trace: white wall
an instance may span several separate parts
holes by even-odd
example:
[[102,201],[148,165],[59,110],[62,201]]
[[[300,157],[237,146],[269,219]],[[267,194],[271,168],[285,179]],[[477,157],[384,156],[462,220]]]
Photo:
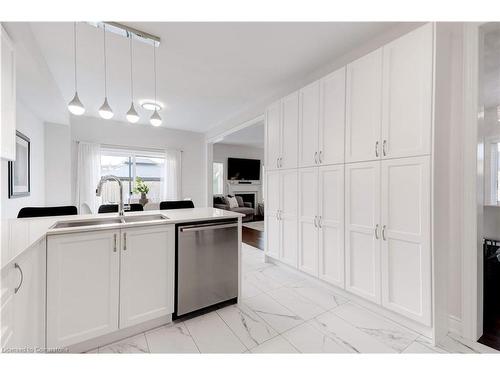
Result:
[[181,173],[182,189],[182,198],[191,198],[196,206],[202,207],[207,205],[205,176],[206,176],[205,146],[204,135],[199,133],[168,129],[164,127],[157,128],[150,126],[124,123],[110,120],[104,120],[88,117],[71,117],[71,151],[72,181],[70,190],[73,202],[75,198],[76,164],[76,141],[83,141],[103,144],[160,149],[171,148],[182,150],[182,169]]
[[1,193],[1,215],[2,219],[16,217],[21,208],[27,206],[43,206],[45,203],[45,166],[44,143],[44,123],[32,113],[23,103],[18,100],[16,105],[17,119],[16,129],[28,137],[31,142],[31,191],[29,196],[9,199],[8,196],[8,161],[1,160],[1,182],[2,186]]
[[65,205],[73,205],[71,189],[71,180],[72,176],[71,169],[71,130],[70,126],[51,123],[45,123],[45,162],[47,166],[45,176],[45,195],[46,205],[50,206]]
[[[224,163],[224,176],[225,180],[224,187],[224,195],[228,194],[227,177],[227,160],[229,157],[240,158],[257,159],[261,160],[261,168],[264,162],[264,149],[262,148],[253,147],[237,145],[225,144],[222,143],[218,144],[214,144],[213,149],[213,162],[220,162]],[[262,197],[262,190],[260,190],[259,196]],[[263,176],[261,174],[261,182]]]

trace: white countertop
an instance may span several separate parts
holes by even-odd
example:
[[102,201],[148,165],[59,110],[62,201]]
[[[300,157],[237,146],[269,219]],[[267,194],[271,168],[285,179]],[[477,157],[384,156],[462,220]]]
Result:
[[82,227],[76,227],[52,229],[50,228],[58,222],[64,221],[87,220],[100,219],[108,217],[118,217],[117,213],[42,217],[34,218],[0,220],[0,270],[10,265],[22,254],[40,241],[45,239],[47,235],[52,235],[93,230],[114,229],[118,228],[151,225],[161,225],[200,221],[243,217],[243,214],[209,207],[201,208],[131,212],[125,213],[125,216],[140,216],[160,214],[167,218],[164,220],[157,220],[153,222],[145,222],[102,224]]

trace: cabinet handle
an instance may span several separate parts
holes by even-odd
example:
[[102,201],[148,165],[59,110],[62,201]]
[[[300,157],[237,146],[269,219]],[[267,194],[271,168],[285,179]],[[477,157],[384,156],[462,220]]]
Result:
[[124,236],[124,245],[123,249],[124,251],[127,250],[127,234],[125,231]]
[[283,165],[282,161],[283,159],[281,156],[279,159],[279,166],[281,169]]
[[322,159],[323,153],[322,151],[319,151],[319,163],[322,164],[323,162],[323,157]]
[[276,219],[279,220],[279,209],[276,213]]
[[318,164],[318,152],[315,152],[314,157],[315,164]]
[[386,225],[383,225],[382,230],[382,237],[385,242],[387,239],[385,233],[386,229]]
[[113,252],[117,252],[117,235],[115,232],[114,237],[114,245]]
[[379,141],[376,141],[375,146],[375,153],[376,157],[379,157]]
[[316,229],[317,227],[317,216],[315,216],[314,219],[314,225]]
[[319,216],[318,219],[318,228],[320,228],[321,230],[322,226],[322,216]]
[[279,158],[277,158],[276,161],[276,168],[279,168]]
[[375,234],[375,237],[378,241],[379,237],[378,233],[379,229],[379,224],[376,224],[375,231],[374,230]]
[[383,155],[384,156],[386,156],[387,152],[386,151],[387,140],[384,140],[383,143],[382,147]]
[[17,270],[18,268],[20,275],[20,282],[18,286],[14,289],[14,294],[17,294],[21,287],[23,283],[24,277],[22,269],[19,265],[20,264],[16,263],[14,265]]

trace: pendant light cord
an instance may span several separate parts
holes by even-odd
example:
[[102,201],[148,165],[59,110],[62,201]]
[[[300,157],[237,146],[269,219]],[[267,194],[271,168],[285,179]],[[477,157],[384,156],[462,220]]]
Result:
[[74,78],[75,88],[75,92],[77,92],[77,49],[76,45],[77,41],[76,32],[76,22],[74,22]]
[[106,51],[106,26],[107,25],[103,24],[103,38],[104,44],[103,42],[104,50],[104,76],[105,94],[105,100],[107,97],[107,70]]
[[157,84],[156,79],[157,81],[156,70],[156,47],[155,43],[153,43],[154,53],[154,82],[155,100],[155,107],[157,107]]
[[134,35],[130,34],[130,73],[131,91],[131,99],[133,103],[133,100],[134,96],[133,91],[133,54],[132,50],[133,46],[133,39],[132,41],[133,36]]

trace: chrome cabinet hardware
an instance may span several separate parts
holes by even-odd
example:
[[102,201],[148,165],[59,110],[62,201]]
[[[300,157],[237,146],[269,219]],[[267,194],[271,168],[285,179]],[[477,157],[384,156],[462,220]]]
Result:
[[276,161],[276,168],[279,168],[279,158],[277,158]]
[[124,251],[127,250],[127,233],[125,232],[123,237],[124,239],[124,244],[123,249]]
[[113,252],[116,252],[117,250],[117,235],[115,232],[114,237],[114,245]]
[[319,163],[322,164],[323,162],[323,151],[319,151]]
[[379,237],[379,233],[378,235],[379,228],[379,224],[376,224],[375,229],[375,237],[378,241]]
[[318,164],[318,152],[315,152],[314,157],[315,164]]
[[283,158],[281,156],[279,159],[279,168],[282,168],[283,167],[283,163],[282,162]]
[[387,140],[384,140],[383,143],[382,147],[383,155],[384,156],[388,155],[387,154],[386,148],[387,142]]
[[383,225],[382,230],[382,237],[385,242],[387,240],[386,235],[386,225]]
[[14,290],[14,294],[18,294],[17,293],[20,289],[23,283],[24,277],[22,269],[17,262],[16,264],[15,262],[14,267],[19,270],[20,276],[20,280],[19,284]]
[[379,157],[379,141],[376,141],[375,146],[375,153],[376,157]]
[[320,228],[321,230],[322,226],[322,216],[319,216],[318,219],[318,228]]

